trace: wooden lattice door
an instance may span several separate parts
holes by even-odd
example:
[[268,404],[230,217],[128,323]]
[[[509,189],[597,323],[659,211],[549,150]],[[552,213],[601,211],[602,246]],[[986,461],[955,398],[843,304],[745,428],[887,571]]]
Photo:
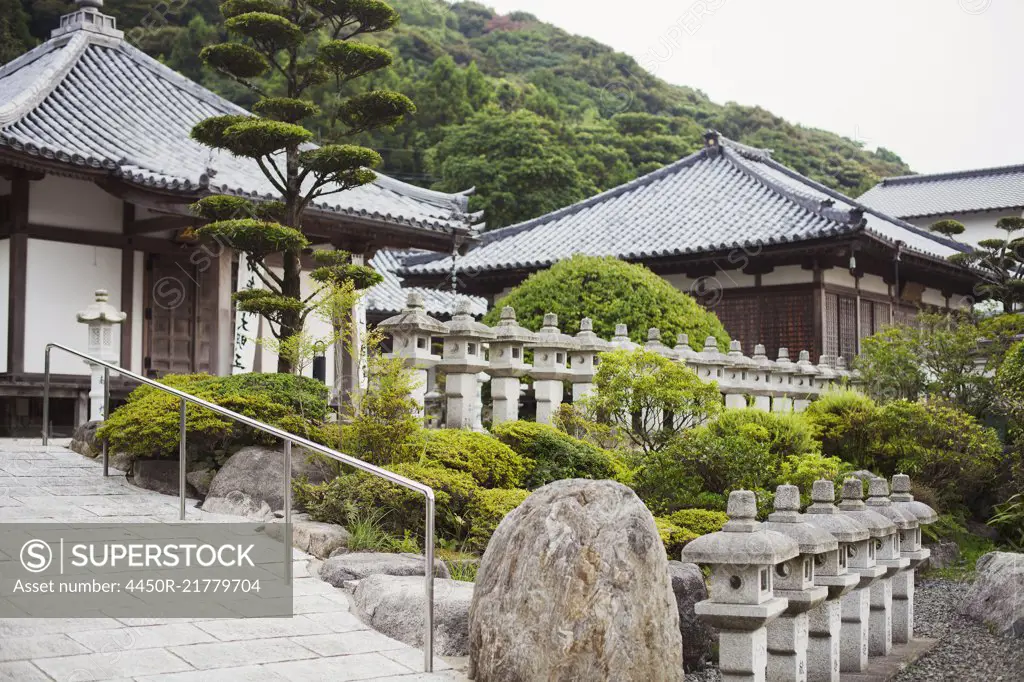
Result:
[[211,371],[211,359],[213,326],[210,321],[216,316],[216,291],[212,281],[212,273],[192,263],[187,255],[148,254],[146,265],[145,292],[146,298],[144,348],[144,368],[147,376],[158,377],[163,375]]

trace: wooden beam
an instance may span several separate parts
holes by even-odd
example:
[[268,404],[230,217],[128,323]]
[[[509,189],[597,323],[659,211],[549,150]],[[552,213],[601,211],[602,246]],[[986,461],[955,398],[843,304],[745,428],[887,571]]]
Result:
[[12,180],[8,224],[10,239],[9,257],[8,348],[7,371],[11,373],[20,373],[24,371],[27,277],[27,250],[28,236],[26,232],[28,227],[30,194],[30,178],[27,173],[17,172]]
[[176,254],[188,253],[191,247],[166,239],[137,236],[127,236],[115,233],[99,232],[49,226],[29,225],[26,232],[30,238],[120,249],[131,248],[149,253]]
[[[137,220],[133,218],[130,222],[126,222],[124,226],[124,234],[127,236],[134,236],[146,234],[154,232],[172,230],[178,231],[191,226],[195,223],[195,219],[184,216],[168,215]],[[132,206],[126,203],[125,206]]]
[[[126,313],[126,319],[121,325],[120,365],[134,372],[139,369],[132,366],[133,327],[134,278],[134,248],[126,246],[122,248],[121,269],[121,310]],[[134,218],[134,206],[128,203],[124,203],[123,223],[126,227]]]

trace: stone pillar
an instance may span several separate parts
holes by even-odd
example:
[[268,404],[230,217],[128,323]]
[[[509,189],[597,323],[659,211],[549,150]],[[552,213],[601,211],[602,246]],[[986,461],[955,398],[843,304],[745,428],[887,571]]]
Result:
[[[77,314],[77,321],[88,325],[87,354],[106,362],[114,364],[118,362],[120,343],[114,336],[114,325],[122,323],[126,318],[126,313],[119,311],[108,303],[108,292],[103,289],[95,290],[95,300],[84,310]],[[104,377],[106,368],[92,363],[86,363],[90,365],[91,380],[89,396],[89,420],[100,421],[106,419],[104,400],[105,394]]]
[[751,360],[753,367],[751,374],[753,383],[752,393],[754,397],[753,408],[768,412],[772,411],[772,383],[774,364],[766,355],[764,345],[757,344]]
[[910,557],[903,554],[901,536],[906,533],[916,533],[919,526],[916,515],[893,505],[888,497],[889,493],[888,482],[880,477],[869,480],[869,497],[865,506],[890,520],[898,530],[888,541],[876,543],[877,562],[887,568],[887,576],[872,587],[872,615],[869,654],[875,656],[885,656],[891,652],[893,637],[893,582],[907,573],[911,562]]
[[754,384],[753,377],[756,373],[754,362],[743,354],[740,341],[734,339],[730,344],[730,349],[726,356],[726,364],[723,370],[723,375],[719,385],[725,395],[725,407],[741,409],[747,407],[747,396]]
[[502,310],[499,324],[494,328],[495,338],[491,341],[489,352],[491,383],[492,411],[492,424],[496,425],[508,421],[515,421],[519,419],[520,378],[530,370],[530,366],[525,363],[524,352],[525,344],[536,341],[536,334],[518,325],[514,309],[506,305]]
[[775,569],[775,596],[787,598],[788,607],[780,617],[768,624],[768,655],[767,678],[775,682],[806,682],[808,674],[809,613],[825,602],[829,588],[814,584],[815,563],[821,557],[838,554],[838,541],[828,532],[814,525],[805,523],[799,513],[800,491],[796,486],[782,485],[777,488],[774,504],[775,510],[764,524],[765,528],[781,533],[798,543],[800,554],[795,558],[777,565]]
[[788,349],[782,346],[779,350],[778,358],[775,362],[772,385],[774,394],[772,408],[772,412],[787,413],[793,411],[792,387],[793,377],[796,371],[795,365],[790,361]]
[[801,412],[807,408],[818,392],[816,382],[819,372],[816,366],[810,362],[809,352],[804,350],[799,353],[798,360],[795,365],[794,382],[794,411]]
[[392,350],[386,357],[398,358],[413,371],[412,396],[417,403],[419,416],[423,417],[429,381],[429,371],[441,361],[440,357],[432,352],[432,339],[434,335],[443,336],[448,333],[448,326],[425,313],[422,295],[413,291],[408,297],[406,307],[402,312],[379,323],[376,327],[392,337]]
[[616,350],[633,350],[639,347],[637,344],[632,342],[628,334],[628,328],[626,324],[616,324],[614,336],[610,342],[611,349]]
[[580,330],[575,337],[576,346],[571,355],[572,396],[574,403],[582,399],[593,391],[593,381],[599,359],[599,353],[607,351],[611,348],[610,344],[595,334],[591,318],[583,318],[580,323]]
[[902,555],[910,559],[910,565],[908,569],[897,574],[893,579],[893,643],[907,643],[913,638],[914,614],[915,569],[931,554],[929,549],[922,547],[920,525],[931,524],[938,520],[938,515],[930,506],[914,500],[910,492],[910,478],[900,473],[892,478],[892,492],[890,499],[893,505],[915,515],[920,526],[912,531],[901,531],[901,545]]
[[493,330],[474,319],[470,313],[470,303],[464,299],[457,304],[456,313],[448,324],[449,333],[445,342],[443,359],[439,366],[446,372],[445,395],[447,400],[446,425],[450,428],[471,429],[475,427],[479,389],[478,373],[486,370],[489,366],[485,356],[484,343],[494,338]]
[[691,366],[698,353],[692,347],[689,342],[688,334],[680,332],[677,336],[677,342],[673,349],[678,360],[687,366]]
[[727,510],[730,519],[720,532],[704,535],[687,544],[682,553],[682,560],[711,567],[709,599],[696,603],[695,612],[704,622],[719,629],[719,665],[723,682],[765,682],[768,662],[769,637],[766,626],[784,612],[788,605],[787,599],[775,596],[773,590],[774,567],[795,558],[799,553],[799,547],[792,539],[763,527],[756,519],[756,499],[752,491],[730,492]]
[[537,340],[527,345],[534,350],[534,360],[532,374],[534,378],[534,391],[536,402],[536,422],[547,424],[552,423],[554,414],[562,402],[563,394],[563,381],[570,379],[571,375],[567,368],[568,353],[575,348],[574,338],[561,333],[558,327],[558,316],[552,312],[544,315],[544,325],[537,334]]

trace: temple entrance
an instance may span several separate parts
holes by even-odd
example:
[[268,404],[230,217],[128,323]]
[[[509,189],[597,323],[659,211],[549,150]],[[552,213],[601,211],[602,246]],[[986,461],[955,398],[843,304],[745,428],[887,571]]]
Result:
[[187,255],[147,254],[144,281],[145,319],[143,346],[144,350],[144,375],[156,378],[169,374],[211,372],[214,325],[217,312],[216,278],[212,268],[199,268]]

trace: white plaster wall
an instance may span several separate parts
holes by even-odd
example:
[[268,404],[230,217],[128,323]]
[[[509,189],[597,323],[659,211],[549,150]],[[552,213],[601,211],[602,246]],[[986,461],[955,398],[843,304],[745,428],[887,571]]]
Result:
[[872,274],[864,274],[860,280],[860,288],[862,293],[872,293],[885,296],[889,296],[889,286],[880,276]]
[[0,372],[7,372],[9,314],[9,284],[10,254],[10,239],[1,239],[0,244]]
[[799,265],[789,265],[775,268],[772,272],[764,274],[761,279],[762,286],[770,286],[805,283],[813,283],[814,279],[813,271],[804,269]]
[[133,254],[134,261],[133,272],[133,291],[132,314],[130,321],[132,328],[131,370],[137,373],[142,373],[143,363],[144,310],[145,304],[144,280],[145,254],[136,250]]
[[959,241],[971,244],[977,244],[980,240],[989,239],[1006,239],[1006,232],[995,227],[995,223],[1002,217],[1022,215],[1019,211],[991,211],[993,212],[956,214],[945,216],[935,216],[924,218],[915,218],[908,221],[926,230],[933,224],[939,220],[950,219],[956,220],[964,224],[966,231],[955,238]]
[[925,288],[922,294],[922,304],[935,306],[943,308],[946,306],[946,298],[940,291],[932,288]]
[[123,211],[123,201],[107,193],[94,183],[82,180],[51,175],[46,175],[43,180],[30,182],[29,222],[33,224],[116,233],[122,233]]
[[847,268],[837,268],[835,267],[822,270],[823,281],[828,284],[846,287],[851,289],[856,287],[856,279]]
[[[121,267],[121,250],[112,248],[98,247],[43,240],[28,239],[26,287],[25,371],[41,373],[44,368],[44,346],[50,342],[58,342],[83,351],[87,350],[86,325],[76,321],[76,314],[94,300],[94,290],[102,288],[109,291],[109,303],[120,309]],[[83,361],[73,356],[55,351],[51,357],[51,371],[55,373],[87,375],[89,370]],[[119,355],[119,343],[114,352]]]

